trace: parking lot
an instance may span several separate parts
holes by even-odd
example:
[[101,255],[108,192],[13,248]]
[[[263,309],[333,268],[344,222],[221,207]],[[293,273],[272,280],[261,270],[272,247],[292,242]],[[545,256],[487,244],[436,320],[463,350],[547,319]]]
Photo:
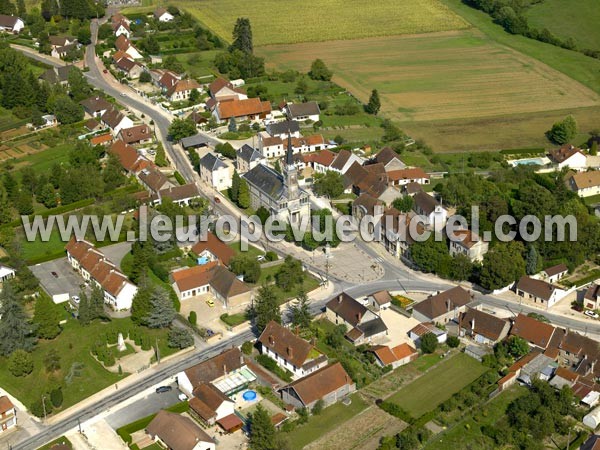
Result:
[[40,283],[44,289],[50,296],[67,293],[71,296],[79,294],[84,284],[83,278],[74,270],[73,270],[66,257],[28,267],[40,281]]

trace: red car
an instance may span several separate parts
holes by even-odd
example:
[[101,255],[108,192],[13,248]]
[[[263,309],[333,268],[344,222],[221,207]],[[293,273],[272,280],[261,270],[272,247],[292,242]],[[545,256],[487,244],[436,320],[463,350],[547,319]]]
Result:
[[216,203],[220,203],[221,202],[219,198],[217,197],[214,198],[214,199]]
[[108,72],[107,68],[106,70],[105,68],[103,71],[104,74],[107,74]]

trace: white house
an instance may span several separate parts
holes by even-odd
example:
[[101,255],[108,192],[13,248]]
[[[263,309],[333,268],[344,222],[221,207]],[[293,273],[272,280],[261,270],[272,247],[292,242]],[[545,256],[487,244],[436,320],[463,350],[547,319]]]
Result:
[[190,418],[163,410],[161,410],[152,420],[146,428],[147,435],[153,440],[162,444],[161,447],[176,450],[216,450],[216,443],[205,431]]
[[584,170],[587,166],[587,157],[582,151],[582,150],[569,144],[565,144],[558,149],[551,150],[549,154],[552,161],[557,165],[558,169],[561,169],[566,167],[577,170]]
[[482,240],[478,235],[467,229],[453,231],[453,236],[450,236],[450,241],[449,252],[451,256],[461,254],[469,258],[470,262],[479,262],[483,260],[483,257],[487,252],[489,248],[489,243]]
[[0,282],[3,282],[13,278],[16,276],[16,271],[13,269],[7,266],[3,265],[0,264]]
[[229,166],[216,155],[213,153],[207,153],[200,161],[200,165],[199,170],[201,179],[206,183],[215,188],[216,190],[221,191],[231,187],[232,179],[232,175]]
[[17,34],[25,27],[24,21],[19,17],[0,14],[0,31],[4,32],[8,32],[12,33]]
[[392,348],[382,345],[373,346],[369,350],[374,354],[376,363],[381,367],[390,366],[395,369],[418,358],[418,353],[415,348],[412,347],[406,343],[404,343]]
[[118,51],[124,52],[128,55],[135,60],[143,59],[143,55],[132,45],[128,38],[124,35],[120,35],[115,42],[115,46]]
[[112,131],[114,136],[118,135],[122,129],[132,128],[134,125],[133,121],[128,117],[123,114],[116,108],[112,108],[105,112],[101,117],[101,122],[104,126],[109,127]]
[[264,164],[266,163],[265,159],[260,152],[248,144],[244,144],[241,148],[237,150],[236,155],[237,171],[241,174],[245,173],[251,170],[259,164]]
[[267,325],[258,339],[261,353],[268,356],[276,362],[280,367],[291,372],[295,378],[301,378],[327,365],[327,357],[318,351],[312,344],[272,320]]
[[420,338],[426,334],[431,333],[435,335],[438,343],[442,344],[446,342],[447,338],[447,332],[438,328],[431,322],[425,322],[417,325],[412,329],[408,333],[410,339],[418,346],[420,345]]
[[550,283],[554,283],[566,276],[568,272],[568,267],[563,263],[544,269],[541,273],[543,279]]
[[154,11],[154,15],[155,19],[159,21],[164,23],[173,21],[176,18],[171,14],[170,14],[166,8],[158,8]]
[[567,186],[580,197],[587,197],[596,195],[600,195],[600,171],[593,170],[595,171],[587,171],[575,173],[567,177]]
[[333,161],[329,167],[328,171],[329,170],[342,174],[345,174],[348,170],[355,162],[361,165],[364,163],[364,159],[347,150],[341,150]]
[[16,409],[15,407],[7,396],[0,396],[0,437],[5,432],[17,426],[17,422]]
[[78,270],[81,276],[87,281],[93,282],[98,287],[103,290],[105,303],[109,304],[114,310],[127,310],[131,309],[132,301],[137,292],[137,287],[111,262],[105,256],[102,252],[97,249],[90,243],[84,240],[77,240],[74,236],[66,246],[67,256],[69,262],[74,269]]
[[433,196],[425,192],[419,192],[413,196],[414,203],[413,208],[414,212],[422,217],[425,226],[436,231],[441,231],[447,222],[448,212]]
[[194,397],[190,401],[190,408],[196,412],[204,422],[212,426],[216,421],[235,413],[235,402],[210,383],[202,383],[195,388],[193,393]]
[[320,117],[320,109],[316,101],[309,101],[311,102],[299,103],[286,103],[283,108],[283,112],[287,115],[290,120],[305,121],[309,120],[313,122],[319,121]]
[[515,290],[517,295],[530,300],[547,308],[551,307],[566,296],[569,292],[559,288],[545,281],[526,276],[522,276],[516,285]]
[[201,92],[202,88],[200,84],[196,81],[192,79],[186,79],[178,81],[166,91],[166,96],[171,102],[176,101],[181,101],[189,99],[190,96],[193,91]]

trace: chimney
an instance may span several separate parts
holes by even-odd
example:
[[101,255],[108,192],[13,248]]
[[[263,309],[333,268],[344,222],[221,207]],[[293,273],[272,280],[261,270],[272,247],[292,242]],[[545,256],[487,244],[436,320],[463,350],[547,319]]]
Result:
[[475,319],[474,317],[471,321],[471,329],[474,330],[475,328]]
[[287,353],[290,358],[294,357],[293,356],[293,350],[291,346],[288,346],[287,349]]
[[239,362],[240,362],[240,366],[243,366],[244,364],[244,359],[243,355],[240,355]]
[[358,312],[360,313],[357,313],[357,317],[359,323],[360,322],[362,318],[362,313]]
[[225,376],[227,373],[227,368],[225,363],[223,366],[223,372]]
[[341,304],[343,299],[343,297],[341,293],[338,297],[338,303]]
[[447,311],[448,312],[450,311],[451,307],[451,302],[448,298],[446,301]]

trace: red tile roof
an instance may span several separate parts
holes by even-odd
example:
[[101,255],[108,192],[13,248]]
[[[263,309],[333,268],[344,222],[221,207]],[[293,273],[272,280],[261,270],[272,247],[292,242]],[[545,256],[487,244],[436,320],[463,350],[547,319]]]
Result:
[[137,153],[137,150],[121,140],[116,140],[111,146],[109,152],[117,156],[119,159],[123,168],[129,172],[133,172],[136,166],[136,162],[142,157]]
[[209,271],[219,263],[215,261],[209,263],[179,270],[172,272],[172,277],[180,292],[182,292],[208,285],[212,276],[211,272]]
[[267,101],[263,102],[258,98],[249,98],[251,99],[229,101],[225,102],[219,102],[216,107],[218,108],[219,116],[222,120],[231,118],[232,117],[240,117],[258,115],[266,114],[271,112],[271,104]]
[[555,330],[553,326],[549,324],[541,322],[535,319],[522,314],[519,314],[516,318],[510,332],[511,335],[518,336],[535,345],[541,348],[546,348],[550,342]]
[[199,255],[206,250],[207,250],[222,262],[223,264],[228,265],[232,257],[235,256],[235,251],[230,247],[219,239],[217,236],[208,231],[206,240],[201,240],[192,247],[192,251],[197,255]]
[[411,168],[407,169],[395,170],[387,172],[388,178],[393,181],[407,180],[418,179],[428,179],[430,178],[428,174],[424,172],[422,168]]
[[4,413],[6,413],[14,409],[14,406],[10,400],[7,396],[1,396],[0,399],[0,415]]

